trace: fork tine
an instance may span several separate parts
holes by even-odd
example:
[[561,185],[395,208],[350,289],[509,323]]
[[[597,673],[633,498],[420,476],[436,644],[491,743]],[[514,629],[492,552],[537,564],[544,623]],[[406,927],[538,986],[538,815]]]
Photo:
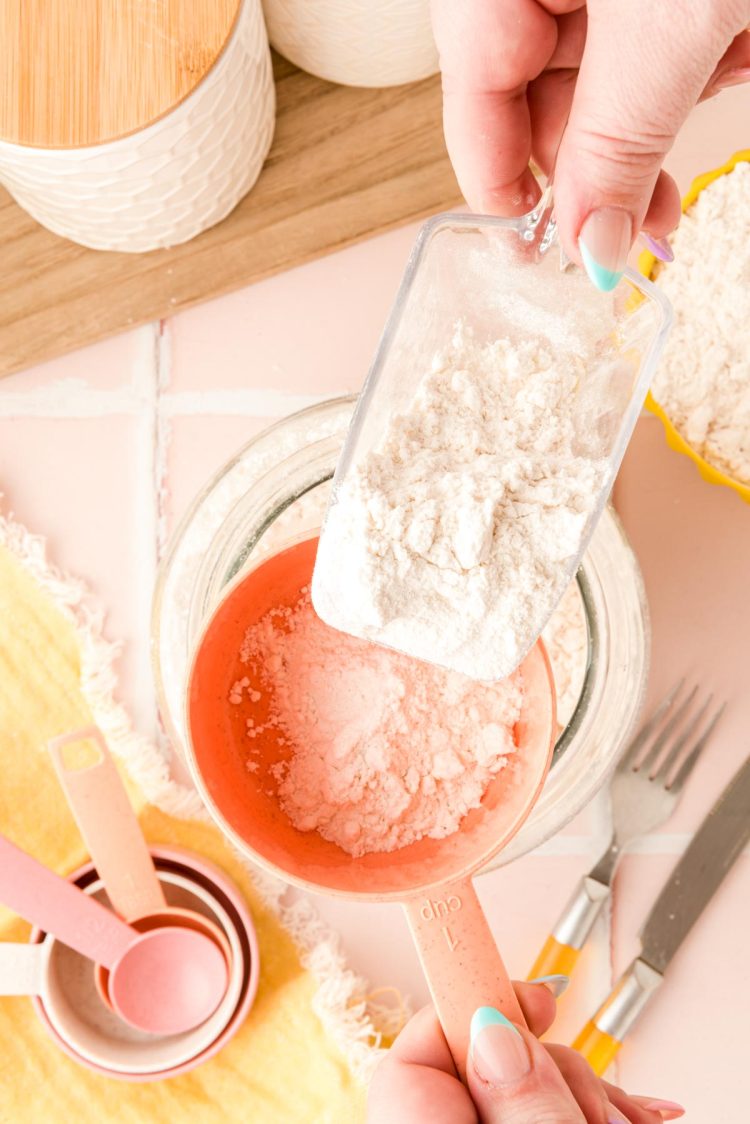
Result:
[[697,683],[686,698],[668,720],[643,759],[634,768],[641,769],[654,764],[658,761],[662,750],[673,733],[685,717],[697,693],[698,689]]
[[697,713],[690,721],[687,727],[681,735],[675,739],[673,745],[669,749],[661,763],[654,762],[654,771],[650,774],[649,779],[664,783],[667,779],[674,763],[678,761],[682,750],[687,743],[701,727],[701,723],[713,700],[713,694],[710,694]]
[[726,701],[717,710],[704,731],[700,736],[673,779],[665,786],[673,793],[678,793],[681,789],[714,731],[726,708]]
[[651,715],[636,733],[625,749],[620,759],[619,768],[623,769],[629,767],[661,719],[671,706],[674,700],[685,684],[685,678],[682,678],[663,698]]

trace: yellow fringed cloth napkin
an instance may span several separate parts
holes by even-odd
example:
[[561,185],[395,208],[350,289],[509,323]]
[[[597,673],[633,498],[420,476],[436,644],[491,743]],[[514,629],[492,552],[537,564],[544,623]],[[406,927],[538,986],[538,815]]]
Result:
[[[123,709],[113,699],[112,647],[101,639],[96,613],[88,609],[83,589],[47,566],[43,544],[14,523],[0,518],[0,831],[52,868],[67,874],[87,857],[45,749],[49,738],[95,722],[103,730],[111,748],[137,785],[129,785],[145,833],[150,842],[181,845],[209,858],[234,880],[250,905],[260,945],[261,976],[257,1000],[239,1033],[217,1056],[187,1074],[159,1082],[133,1085],[95,1074],[65,1056],[46,1034],[27,998],[0,997],[0,1120],[5,1124],[103,1124],[173,1124],[182,1120],[195,1124],[353,1124],[364,1119],[364,1078],[380,1056],[381,1037],[375,1031],[363,998],[363,982],[345,967],[335,942],[305,902],[284,908],[280,885],[274,893],[257,873],[251,873],[213,826],[201,818],[193,794],[172,783],[158,751],[133,733]],[[0,940],[26,940],[30,927],[0,905]]]

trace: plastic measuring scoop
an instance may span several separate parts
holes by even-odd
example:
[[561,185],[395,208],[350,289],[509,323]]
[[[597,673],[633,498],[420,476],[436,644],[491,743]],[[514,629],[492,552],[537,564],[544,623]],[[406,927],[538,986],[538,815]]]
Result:
[[[312,584],[312,601],[319,616],[331,627],[481,679],[496,680],[509,675],[539,636],[576,571],[605,505],[672,321],[670,304],[658,289],[631,269],[613,292],[597,292],[579,268],[561,268],[549,192],[533,213],[517,220],[457,214],[438,215],[422,226],[361,394],[335,474]],[[540,345],[551,359],[544,376],[529,378],[529,399],[514,398],[513,416],[493,426],[478,390],[475,396],[466,350],[505,340],[513,346]],[[565,498],[557,524],[566,541],[556,554],[554,534],[541,535],[536,559],[532,542],[517,560],[519,586],[527,588],[529,571],[536,576],[521,622],[510,627],[517,599],[494,597],[492,614],[479,611],[474,596],[494,558],[509,557],[502,535],[513,518],[556,510],[549,500],[556,487]],[[554,375],[566,355],[567,383],[555,400],[566,451],[534,461],[538,449],[515,435],[505,455],[503,424],[520,416],[537,418]],[[466,467],[450,471],[455,451],[448,442],[417,461],[411,452],[427,430],[434,431],[434,398],[441,392],[449,409],[463,386],[466,435],[460,448],[477,448],[475,479]],[[423,379],[451,370],[456,363],[455,378],[433,384],[428,406],[409,414]],[[578,493],[567,481],[566,469],[574,458],[585,484]],[[424,481],[435,480],[435,491],[425,495]],[[393,547],[389,534],[394,526],[401,537]],[[433,628],[436,604],[441,610],[440,625]]]
[[109,991],[114,1009],[120,1017],[138,1029],[157,1034],[179,1034],[200,1024],[213,1013],[224,995],[228,980],[227,964],[220,949],[209,937],[189,929],[170,926],[139,933],[109,910],[0,835],[0,898],[8,907],[90,959],[110,970]]
[[[250,772],[238,747],[237,716],[226,699],[235,672],[227,653],[239,651],[249,620],[254,620],[273,580],[273,557],[237,583],[214,614],[197,646],[188,687],[188,763],[195,782],[214,819],[245,855],[279,876],[306,889],[368,901],[403,901],[441,1022],[459,1072],[465,1074],[471,1016],[478,1007],[492,1004],[516,1022],[523,1022],[521,1010],[470,879],[515,836],[541,791],[550,763],[556,726],[553,679],[542,643],[534,646],[519,670],[523,685],[522,711],[513,732],[516,750],[488,785],[480,805],[465,816],[458,830],[442,839],[426,838],[391,852],[373,852],[356,858],[316,832],[296,830],[278,802],[273,771],[281,753],[273,730],[253,738],[255,770]],[[315,548],[314,541],[293,546],[301,561],[297,589],[308,582]]]

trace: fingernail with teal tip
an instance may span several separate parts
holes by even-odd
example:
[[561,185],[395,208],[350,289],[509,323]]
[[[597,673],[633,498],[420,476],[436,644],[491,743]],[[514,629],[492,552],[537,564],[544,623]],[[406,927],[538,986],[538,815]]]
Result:
[[615,288],[623,274],[632,241],[632,219],[628,212],[616,207],[603,207],[591,212],[583,224],[579,237],[579,247],[583,263],[590,279],[597,289],[607,293]]
[[531,1060],[524,1039],[516,1027],[499,1011],[492,1007],[479,1007],[473,1015],[470,1028],[470,1056],[474,1070],[483,1081],[491,1086],[510,1085],[520,1081],[531,1070]]
[[528,983],[534,985],[545,985],[557,1000],[567,989],[570,983],[570,979],[567,975],[561,974],[554,974],[527,980]]
[[666,263],[670,263],[674,261],[674,254],[668,241],[664,238],[655,238],[644,231],[640,231],[639,240],[645,248],[649,251],[659,260]]

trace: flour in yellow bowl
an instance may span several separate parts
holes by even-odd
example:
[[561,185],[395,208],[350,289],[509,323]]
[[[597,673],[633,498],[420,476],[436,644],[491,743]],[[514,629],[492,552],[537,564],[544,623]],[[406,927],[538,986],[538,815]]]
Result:
[[646,405],[662,421],[669,446],[691,458],[707,481],[732,487],[746,502],[750,502],[750,149],[736,153],[724,166],[697,178],[683,201],[684,218],[672,241],[676,262],[664,267],[650,254],[641,255],[640,268],[647,276],[655,277],[674,306],[675,324]]

